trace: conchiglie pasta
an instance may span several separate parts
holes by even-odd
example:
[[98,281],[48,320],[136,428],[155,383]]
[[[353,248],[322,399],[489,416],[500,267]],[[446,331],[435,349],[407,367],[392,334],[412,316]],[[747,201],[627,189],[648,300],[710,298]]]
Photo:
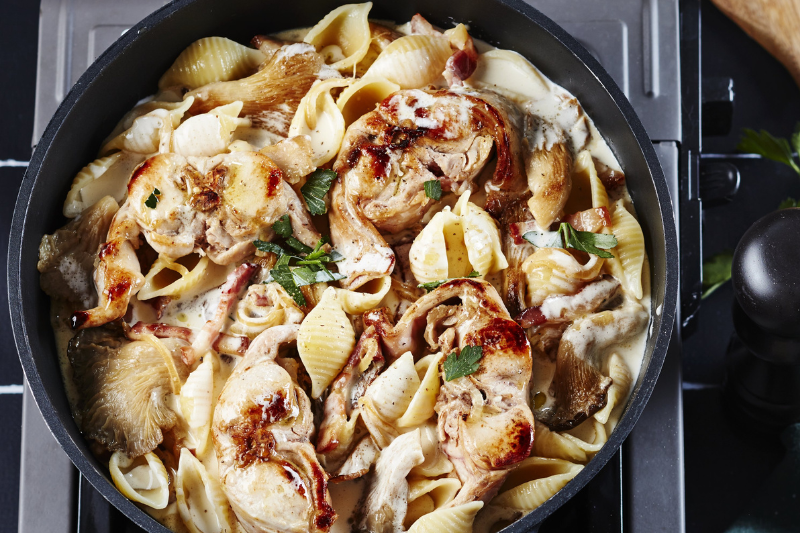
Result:
[[608,373],[612,380],[612,384],[607,394],[607,403],[605,407],[594,415],[595,420],[603,424],[607,423],[613,410],[618,406],[626,399],[633,381],[632,375],[628,366],[622,357],[615,353],[609,358],[608,365]]
[[453,507],[437,510],[422,517],[414,523],[409,530],[409,533],[471,533],[473,523],[478,512],[484,505],[482,501],[477,501]]
[[312,397],[317,399],[343,368],[355,345],[355,333],[350,322],[338,301],[335,289],[329,286],[325,291],[316,307],[310,312],[302,323],[298,333],[297,346],[300,357],[312,381]]
[[210,262],[207,256],[201,257],[195,253],[173,260],[161,253],[145,277],[145,282],[137,297],[142,301],[161,296],[179,296],[186,297],[191,295],[201,288],[201,283],[210,267]]
[[390,276],[384,276],[371,281],[355,290],[351,290],[336,288],[337,295],[340,303],[344,311],[349,314],[355,315],[359,315],[376,307],[381,301],[390,289],[392,284]]
[[185,121],[174,131],[172,140],[174,153],[186,156],[204,156],[209,157],[225,152],[231,142],[232,134],[238,126],[250,126],[250,120],[245,118],[237,118],[243,107],[243,102],[237,101],[213,109],[209,112],[191,117]]
[[236,531],[233,526],[236,522],[229,504],[218,482],[213,476],[209,475],[202,463],[185,448],[181,448],[179,465],[175,481],[175,491],[179,512],[184,524],[191,533],[232,533]]
[[545,99],[550,91],[548,82],[540,72],[518,53],[508,50],[494,49],[479,55],[476,68],[472,76],[465,82],[470,86],[494,90],[522,96],[527,100],[536,101]]
[[452,53],[448,39],[442,36],[416,35],[409,35],[400,38],[391,43],[378,57],[366,72],[363,78],[380,77],[398,85],[403,89],[419,89],[437,81],[442,75],[447,61]]
[[342,113],[346,127],[354,122],[363,115],[375,110],[376,105],[377,105],[394,92],[400,90],[400,86],[383,78],[376,77],[374,78],[362,78],[352,85],[346,88],[341,94],[337,100],[337,105]]
[[415,479],[409,481],[408,506],[404,524],[407,530],[422,516],[442,507],[454,499],[461,487],[461,482],[456,478],[442,478],[438,479]]
[[169,110],[161,108],[149,112],[135,119],[129,129],[121,133],[105,144],[99,154],[104,155],[116,150],[122,150],[142,154],[165,153],[171,151],[172,133],[179,124],[184,114],[192,105],[194,98],[190,97],[185,100],[182,105]]
[[501,250],[499,230],[489,215],[475,204],[468,202],[470,194],[468,190],[460,198],[452,210],[448,207],[435,214],[415,239],[409,251],[409,257],[411,270],[417,280],[423,283],[450,278],[463,277],[475,271],[484,276],[507,268],[508,263]]
[[603,264],[603,259],[591,254],[588,263],[582,265],[566,250],[558,248],[539,248],[522,263],[521,269],[525,274],[527,283],[528,305],[533,306],[541,305],[546,297],[555,294],[570,294],[576,292],[583,283],[597,277]]
[[[509,475],[499,495],[492,501],[493,505],[526,511],[533,510],[546,501],[561,489],[582,470],[583,466],[559,459],[531,457],[521,462],[519,466]],[[509,486],[508,490],[502,490]]]
[[246,296],[238,302],[234,316],[235,320],[229,329],[231,333],[247,336],[252,339],[268,328],[279,325],[300,323],[303,319],[304,314],[294,301],[279,284],[275,283],[266,284],[255,284],[250,286]]
[[131,500],[155,509],[162,509],[167,506],[169,499],[169,478],[166,469],[160,459],[154,453],[149,452],[138,458],[132,459],[122,452],[117,451],[111,457],[109,464],[109,470],[113,481],[122,494]]
[[371,2],[359,4],[348,4],[335,9],[328,14],[306,34],[304,41],[314,46],[332,68],[340,70],[352,69],[366,54],[370,46],[371,36],[368,19],[368,15],[372,6]]
[[[135,120],[140,117],[155,110],[162,109],[169,111],[180,110],[180,115],[177,121],[173,121],[173,125],[177,127],[183,114],[194,103],[194,97],[190,97],[185,100],[181,99],[181,95],[175,94],[175,100],[169,99],[170,100],[156,99],[147,101],[139,104],[130,111],[124,115],[122,119],[117,123],[113,131],[103,142],[103,146],[116,137],[121,133],[131,128]],[[165,95],[158,95],[160,97]]]
[[180,397],[181,411],[188,426],[189,436],[187,447],[195,449],[197,455],[202,455],[205,451],[208,443],[213,413],[213,398],[215,373],[219,365],[213,352],[209,352],[203,358],[202,362],[188,377],[181,390]]
[[207,37],[195,41],[183,51],[159,81],[159,88],[164,88],[176,85],[190,89],[194,89],[206,84],[219,81],[230,81],[245,77],[255,72],[260,64],[266,59],[264,54],[259,50],[247,47],[223,37]]
[[613,233],[619,244],[610,251],[616,258],[608,260],[612,275],[620,280],[627,292],[637,299],[641,299],[643,295],[642,282],[642,271],[645,253],[643,233],[637,220],[625,207],[622,200],[618,200],[614,205],[612,216],[612,227]]
[[316,82],[301,101],[289,127],[289,136],[307,135],[310,139],[313,152],[313,164],[318,167],[330,161],[338,152],[345,132],[345,122],[341,112],[335,103],[330,93],[331,89],[345,87],[353,83],[352,79],[335,78]]
[[371,401],[377,413],[386,420],[393,421],[401,417],[407,410],[420,386],[420,381],[416,370],[411,352],[406,352],[389,366],[367,389],[365,397]]
[[591,196],[591,207],[595,208],[604,207],[609,208],[608,194],[597,173],[591,152],[587,150],[583,150],[577,156],[573,170],[573,178],[582,182],[588,183]]
[[83,168],[75,177],[64,204],[63,213],[67,218],[74,218],[106,196],[112,196],[119,204],[127,197],[127,184],[135,168],[145,159],[144,155],[125,152],[118,152],[108,156],[99,158]]
[[417,389],[406,410],[396,422],[398,427],[413,427],[421,424],[433,416],[437,397],[439,393],[440,382],[439,364],[443,356],[442,352],[428,355],[416,363],[415,368],[421,380]]
[[543,457],[563,459],[575,463],[585,463],[587,460],[586,452],[579,446],[561,434],[557,432],[550,431],[548,427],[536,420],[535,427],[535,436],[532,454]]

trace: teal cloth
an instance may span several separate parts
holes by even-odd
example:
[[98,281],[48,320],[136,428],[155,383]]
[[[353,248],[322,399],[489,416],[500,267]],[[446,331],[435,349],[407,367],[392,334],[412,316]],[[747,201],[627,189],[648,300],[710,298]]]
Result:
[[727,533],[800,533],[800,423],[787,427],[781,436],[787,450],[785,457],[762,487],[757,488],[758,493],[743,515],[739,517]]

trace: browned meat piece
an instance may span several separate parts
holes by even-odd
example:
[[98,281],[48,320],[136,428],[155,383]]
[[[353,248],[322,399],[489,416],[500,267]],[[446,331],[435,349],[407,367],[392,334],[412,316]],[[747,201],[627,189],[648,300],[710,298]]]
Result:
[[[470,279],[459,279],[448,282],[421,298],[410,307],[394,327],[388,321],[388,312],[379,310],[365,314],[365,323],[374,325],[381,338],[387,360],[393,360],[407,351],[422,353],[425,329],[438,331],[452,323],[452,337],[442,333],[438,337],[452,338],[453,345],[463,350],[466,346],[482,346],[483,352],[479,369],[473,374],[444,382],[437,399],[438,429],[442,449],[452,462],[463,485],[451,506],[478,500],[488,501],[496,492],[509,472],[530,453],[534,435],[533,416],[527,402],[532,363],[530,346],[522,328],[511,319],[495,289],[486,282]],[[455,300],[461,301],[457,309],[432,316],[433,326],[427,317],[442,305],[452,305]]]
[[406,90],[395,93],[382,102],[375,111],[363,116],[348,128],[334,168],[339,176],[332,192],[331,228],[333,242],[346,258],[339,266],[340,271],[349,276],[345,283],[346,287],[356,287],[375,277],[391,272],[395,262],[394,254],[380,233],[397,233],[418,223],[435,202],[426,196],[423,183],[438,179],[443,190],[459,193],[474,187],[473,181],[489,159],[494,145],[497,156],[497,167],[487,187],[487,210],[497,217],[509,199],[523,194],[526,187],[519,138],[521,116],[514,106],[494,93]]
[[314,533],[329,531],[336,517],[327,488],[328,477],[318,462],[310,441],[314,428],[310,402],[305,393],[275,361],[280,346],[296,340],[299,324],[269,328],[257,337],[226,383],[214,412],[213,425],[213,440],[218,460],[220,481],[231,505],[241,524],[250,533],[269,533],[277,531],[306,531]]
[[[188,328],[159,323],[149,324],[139,322],[128,330],[127,337],[132,340],[140,340],[144,338],[144,335],[151,334],[159,338],[169,338],[180,339],[190,343],[195,340],[200,332]],[[222,333],[218,336],[212,345],[213,349],[222,354],[243,356],[248,348],[251,340],[245,336],[235,336]],[[184,352],[188,352],[190,347],[186,346]],[[188,355],[185,359],[189,359]]]

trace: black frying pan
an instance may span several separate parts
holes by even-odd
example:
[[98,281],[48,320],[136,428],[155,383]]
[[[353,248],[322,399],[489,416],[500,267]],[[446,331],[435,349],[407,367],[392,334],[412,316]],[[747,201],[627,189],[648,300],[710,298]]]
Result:
[[[9,247],[8,270],[9,301],[16,345],[32,393],[51,431],[80,471],[104,497],[147,531],[167,533],[166,529],[117,491],[104,466],[94,458],[71,415],[63,387],[49,315],[49,298],[39,289],[39,275],[36,268],[40,238],[65,224],[60,210],[74,174],[94,157],[102,141],[119,119],[140,99],[156,91],[158,78],[189,43],[204,36],[220,35],[245,43],[254,35],[313,25],[342,2],[335,0],[312,0],[291,2],[272,0],[179,0],[160,9],[129,30],[87,70],[60,105],[37,146],[21,186],[13,218]],[[450,27],[454,21],[468,23],[471,34],[499,47],[516,50],[577,97],[605,137],[623,167],[646,239],[651,268],[653,322],[642,369],[626,410],[606,445],[570,483],[542,506],[504,530],[510,532],[528,532],[579,491],[600,470],[621,445],[642,412],[654,386],[665,357],[675,315],[678,280],[678,248],[669,192],[653,146],[629,102],[604,69],[578,42],[548,18],[520,0],[406,0],[374,0],[371,17],[405,22],[418,12],[440,27]]]

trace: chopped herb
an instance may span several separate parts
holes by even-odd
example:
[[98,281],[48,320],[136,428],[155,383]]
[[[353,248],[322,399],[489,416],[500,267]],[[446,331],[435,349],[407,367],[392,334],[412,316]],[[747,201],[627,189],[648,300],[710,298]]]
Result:
[[287,213],[276,221],[272,226],[273,229],[278,236],[285,238],[291,237],[293,232],[291,222]]
[[[458,278],[449,278],[441,280],[419,284],[418,287],[424,289],[429,292],[440,286],[445,283],[454,279],[460,279]],[[465,278],[472,278],[479,277],[481,274],[477,271],[474,270],[468,274]]]
[[151,209],[155,209],[159,201],[159,196],[162,194],[158,188],[154,188],[151,194],[145,202],[146,206]]
[[298,251],[298,252],[308,254],[312,252],[312,248],[304,244],[294,237],[288,237],[285,241],[288,246]]
[[306,306],[306,301],[301,291],[295,281],[293,273],[287,264],[274,267],[270,272],[271,281],[276,282],[283,287],[299,306]]
[[779,204],[779,208],[777,209],[782,209],[800,207],[800,200],[796,200],[793,198],[789,197],[784,200]]
[[440,180],[432,180],[424,182],[424,190],[427,197],[437,201],[441,199],[442,193],[442,189]]
[[773,136],[768,132],[764,130],[757,132],[751,129],[743,128],[743,135],[737,147],[738,150],[747,153],[753,153],[772,160],[783,163],[789,166],[800,175],[800,167],[794,160],[793,150],[800,150],[800,124],[799,124],[791,138],[792,146],[788,140],[781,138],[777,138]]
[[271,252],[279,256],[282,256],[286,254],[283,248],[277,244],[259,240],[253,241],[253,243],[257,250],[264,252]]
[[544,247],[571,248],[596,255],[602,258],[614,258],[612,254],[603,250],[614,248],[618,243],[616,237],[610,234],[601,234],[576,230],[568,223],[561,223],[557,231],[528,231],[522,237],[535,246]]
[[451,381],[457,378],[469,375],[477,371],[480,365],[479,361],[483,355],[483,350],[482,346],[465,346],[461,351],[458,357],[455,351],[449,354],[445,361],[443,366],[445,373],[445,381]]
[[732,251],[724,251],[705,260],[703,264],[703,289],[702,298],[704,299],[729,280],[731,279],[732,262],[733,256]]
[[313,215],[321,215],[327,213],[327,208],[324,199],[337,175],[335,171],[323,169],[317,169],[309,176],[307,181],[301,188],[301,192],[304,197],[310,213]]

